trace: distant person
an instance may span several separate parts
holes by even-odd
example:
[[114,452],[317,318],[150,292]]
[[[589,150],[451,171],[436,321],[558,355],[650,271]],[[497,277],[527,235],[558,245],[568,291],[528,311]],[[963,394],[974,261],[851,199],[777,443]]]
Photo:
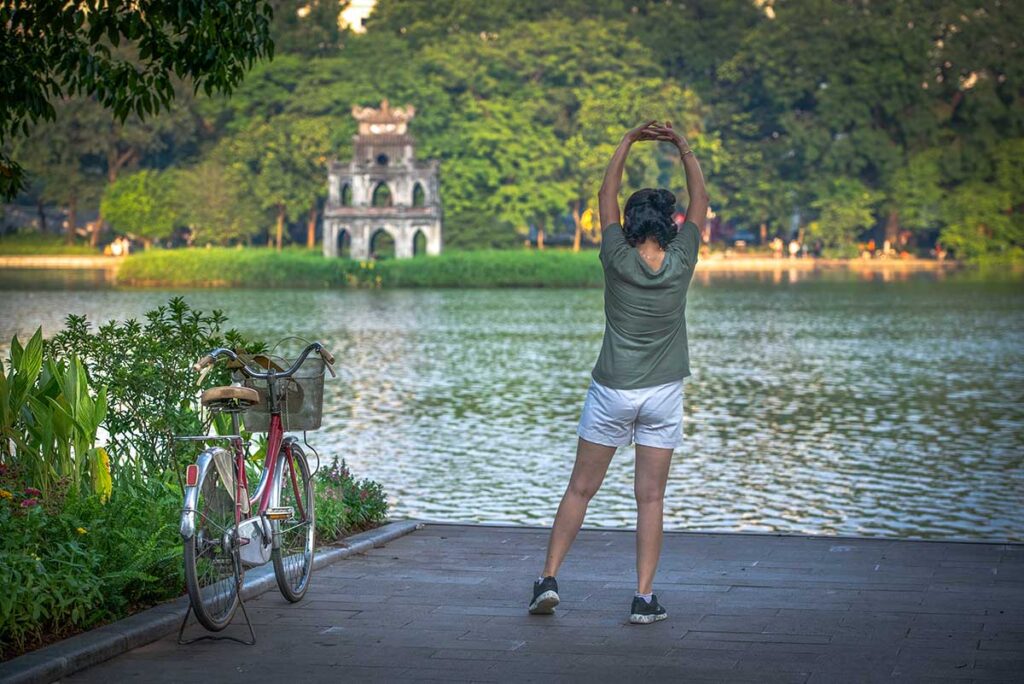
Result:
[[783,253],[783,242],[779,236],[775,236],[770,243],[770,247],[772,251],[774,258],[781,258]]
[[789,242],[788,249],[790,258],[794,259],[798,257],[801,248],[800,241],[794,239]]
[[[708,200],[700,167],[686,140],[667,123],[660,125],[653,121],[627,132],[612,156],[599,193],[600,216],[603,230],[600,252],[605,282],[605,333],[577,430],[579,436],[574,469],[553,523],[543,572],[534,584],[530,613],[551,614],[560,600],[555,577],[582,524],[590,499],[597,493],[616,448],[636,444],[635,491],[637,506],[637,586],[630,608],[630,623],[648,624],[668,617],[653,591],[653,582],[661,551],[663,532],[663,500],[672,454],[682,441],[683,379],[690,375],[685,317],[686,296],[700,249],[700,232],[707,214]],[[618,198],[624,165],[632,144],[644,141],[669,141],[677,147],[684,167],[689,198],[688,219],[677,229],[672,219],[675,203],[674,195],[665,189],[641,189],[631,195],[625,204],[625,220],[621,225]]]

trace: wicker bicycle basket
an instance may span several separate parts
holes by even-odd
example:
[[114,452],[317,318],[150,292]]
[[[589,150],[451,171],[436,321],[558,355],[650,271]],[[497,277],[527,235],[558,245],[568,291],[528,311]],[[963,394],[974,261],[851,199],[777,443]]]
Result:
[[[321,426],[324,383],[325,365],[321,358],[310,354],[291,378],[277,379],[275,385],[284,431],[316,430]],[[268,381],[246,378],[242,379],[243,385],[257,390],[260,395],[260,401],[243,413],[243,421],[245,429],[255,432],[269,432],[270,414]],[[294,360],[282,360],[281,368],[289,368]]]

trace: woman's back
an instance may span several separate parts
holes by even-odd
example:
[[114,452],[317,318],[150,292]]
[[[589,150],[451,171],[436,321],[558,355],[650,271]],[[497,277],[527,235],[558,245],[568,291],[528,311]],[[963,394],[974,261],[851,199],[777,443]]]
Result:
[[605,306],[606,326],[601,351],[592,375],[600,384],[617,389],[633,389],[662,384],[689,376],[688,350],[685,319],[686,295],[699,251],[699,230],[693,222],[687,221],[666,247],[662,267],[655,269],[647,264],[636,248],[629,246],[619,224],[608,225],[602,233],[601,258],[605,275]]

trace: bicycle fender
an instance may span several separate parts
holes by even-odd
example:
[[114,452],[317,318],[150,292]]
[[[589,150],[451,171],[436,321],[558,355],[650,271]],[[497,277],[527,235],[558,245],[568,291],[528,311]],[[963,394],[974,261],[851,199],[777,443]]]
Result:
[[198,457],[195,464],[198,469],[198,475],[195,486],[186,486],[184,490],[185,494],[180,523],[180,534],[184,540],[191,539],[195,532],[195,514],[199,493],[199,488],[203,481],[207,472],[214,464],[214,455],[225,450],[221,447],[212,447],[203,451]]

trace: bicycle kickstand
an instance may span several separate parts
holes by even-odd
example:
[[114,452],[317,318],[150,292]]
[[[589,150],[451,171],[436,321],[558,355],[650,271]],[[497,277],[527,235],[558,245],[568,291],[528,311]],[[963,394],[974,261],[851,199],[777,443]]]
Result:
[[241,590],[242,588],[240,580],[237,589],[239,602],[250,634],[250,640],[246,641],[232,636],[217,636],[210,634],[200,636],[187,640],[183,640],[182,636],[186,627],[189,615],[194,612],[192,605],[190,601],[177,635],[177,643],[180,645],[188,645],[202,640],[223,641],[233,641],[241,644],[251,646],[256,644],[256,638],[253,626],[247,612]]

